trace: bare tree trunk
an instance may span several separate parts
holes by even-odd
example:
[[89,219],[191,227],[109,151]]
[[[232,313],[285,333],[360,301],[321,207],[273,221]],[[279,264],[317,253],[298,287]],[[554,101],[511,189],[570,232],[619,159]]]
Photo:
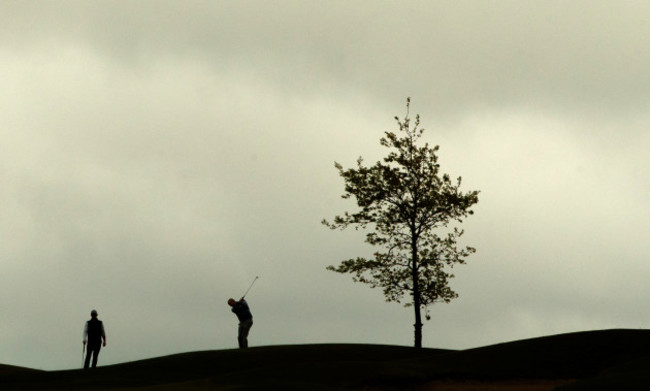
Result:
[[412,243],[412,270],[413,292],[413,305],[415,313],[414,336],[414,347],[418,348],[422,348],[422,331],[421,308],[418,273],[418,264],[417,243],[415,238]]
[[422,348],[422,325],[420,312],[420,308],[418,307],[419,308],[415,308],[415,314],[416,322],[414,325],[414,347],[418,348]]

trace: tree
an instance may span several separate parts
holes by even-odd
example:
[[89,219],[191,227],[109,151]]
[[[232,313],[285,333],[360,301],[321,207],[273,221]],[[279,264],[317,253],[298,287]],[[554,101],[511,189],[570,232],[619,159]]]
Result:
[[342,261],[337,267],[328,265],[327,270],[353,274],[353,281],[369,284],[373,288],[381,287],[387,302],[401,303],[405,294],[410,294],[412,300],[406,303],[405,307],[413,306],[415,314],[414,335],[414,347],[422,347],[422,323],[421,310],[425,310],[426,320],[430,319],[428,306],[436,302],[448,302],[458,296],[449,286],[449,280],[455,276],[447,270],[457,264],[465,264],[465,258],[476,251],[473,247],[459,247],[458,242],[464,231],[450,225],[454,222],[462,223],[463,219],[474,212],[470,208],[478,202],[478,191],[460,192],[461,176],[453,182],[448,174],[441,174],[436,153],[440,146],[418,145],[425,129],[420,127],[420,118],[417,114],[414,122],[409,118],[410,102],[408,97],[406,104],[407,112],[403,120],[396,118],[400,134],[385,132],[379,143],[390,150],[387,156],[372,166],[365,166],[362,157],[358,158],[356,168],[346,169],[339,163],[334,163],[345,184],[344,199],[355,198],[359,209],[353,213],[345,212],[331,222],[323,219],[322,223],[332,229],[344,229],[352,226],[370,230],[366,235],[365,242],[383,249],[374,253],[374,258],[369,259],[358,257]]

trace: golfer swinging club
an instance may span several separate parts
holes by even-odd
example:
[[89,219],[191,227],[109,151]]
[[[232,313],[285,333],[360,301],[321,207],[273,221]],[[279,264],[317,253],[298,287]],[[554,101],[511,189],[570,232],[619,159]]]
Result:
[[[239,348],[248,348],[248,342],[247,338],[250,330],[253,324],[253,317],[248,305],[244,298],[252,286],[252,284],[239,301],[235,301],[232,297],[228,300],[228,304],[232,307],[231,311],[237,315],[239,321],[238,334],[238,340]],[[253,281],[253,283],[257,280],[257,276]]]

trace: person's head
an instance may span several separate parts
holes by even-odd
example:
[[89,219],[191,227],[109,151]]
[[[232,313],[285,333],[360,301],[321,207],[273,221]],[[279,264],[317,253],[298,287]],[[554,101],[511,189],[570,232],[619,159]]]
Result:
[[91,312],[91,316],[92,318],[96,318],[98,315],[97,311],[93,309]]
[[236,302],[233,298],[229,298],[227,303],[231,306],[234,306]]

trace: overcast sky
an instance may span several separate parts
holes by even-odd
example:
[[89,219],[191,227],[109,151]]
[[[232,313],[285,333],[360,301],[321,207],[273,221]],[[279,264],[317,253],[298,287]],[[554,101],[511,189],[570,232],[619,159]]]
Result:
[[0,363],[45,369],[80,368],[83,325],[94,307],[107,328],[108,346],[100,352],[100,365],[197,350],[236,348],[237,322],[225,300],[241,296],[256,275],[259,279],[247,297],[256,321],[249,338],[251,346],[339,342],[413,345],[413,311],[385,301],[381,292],[324,269],[345,259],[373,253],[360,231],[330,231],[319,222],[356,207],[353,201],[340,199],[344,187],[333,162],[350,167],[360,155],[372,164],[387,153],[378,143],[385,131],[397,131],[394,116],[404,117],[406,97],[412,97],[411,112],[420,114],[427,143],[440,146],[441,171],[463,178],[463,191],[481,190],[475,214],[464,223],[464,244],[478,248],[465,265],[456,268],[452,286],[461,296],[449,304],[435,304],[422,332],[426,347],[464,349],[537,336],[593,329],[647,327],[650,290],[650,157],[650,4],[642,1],[237,1],[1,1],[0,15]]

